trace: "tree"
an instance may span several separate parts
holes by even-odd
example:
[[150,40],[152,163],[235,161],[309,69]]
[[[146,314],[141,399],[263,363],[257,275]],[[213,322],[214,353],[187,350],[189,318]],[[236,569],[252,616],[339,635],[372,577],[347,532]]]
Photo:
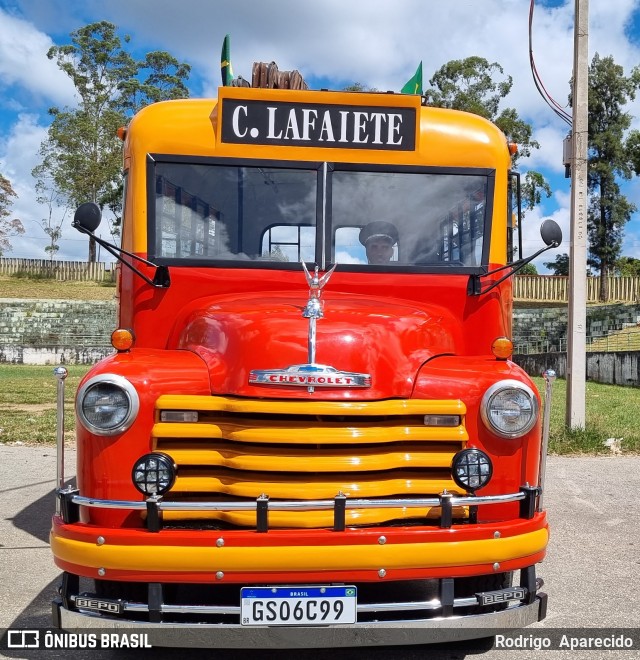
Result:
[[588,215],[589,264],[599,270],[601,282],[600,289],[600,301],[608,300],[608,277],[614,268],[621,250],[624,227],[636,209],[619,190],[618,179],[628,179],[634,174],[640,174],[640,134],[637,130],[629,133],[632,117],[622,110],[627,102],[635,99],[636,92],[640,87],[640,67],[635,67],[627,78],[624,74],[623,68],[615,63],[611,56],[602,58],[596,52],[589,69],[589,91],[588,168],[587,183],[589,195]]
[[556,255],[554,262],[544,262],[544,266],[549,269],[553,271],[553,275],[558,276],[569,276],[569,265],[570,263],[568,254],[565,253],[563,254]]
[[7,251],[11,250],[12,246],[9,240],[10,237],[24,233],[24,227],[19,219],[10,219],[13,200],[17,195],[13,189],[9,180],[0,173],[0,258]]
[[535,171],[529,171],[525,174],[524,181],[521,186],[522,200],[525,208],[531,210],[536,206],[540,204],[542,199],[543,193],[547,198],[551,196],[551,188],[549,184],[545,179],[543,175]]
[[[51,47],[47,54],[71,79],[78,95],[78,108],[51,108],[50,113],[53,118],[47,136],[40,149],[41,163],[32,171],[39,184],[50,182],[66,208],[73,208],[86,201],[93,201],[102,207],[107,206],[117,215],[122,191],[121,154],[122,145],[116,134],[117,128],[125,124],[131,114],[150,102],[189,95],[185,83],[191,67],[180,63],[167,53],[159,51],[147,54],[143,61],[137,61],[125,50],[113,24],[105,20],[81,28],[71,33],[71,44]],[[95,241],[89,240],[89,261],[96,261]],[[129,37],[124,37],[124,43],[129,44]]]
[[640,259],[624,256],[618,259],[615,267],[618,274],[623,277],[640,277]]
[[58,210],[61,206],[59,196],[52,182],[47,176],[46,172],[42,171],[42,164],[33,170],[38,179],[35,188],[37,196],[36,201],[41,205],[47,207],[47,216],[40,221],[40,224],[49,238],[49,244],[44,249],[52,262],[59,249],[59,241],[62,236],[62,225],[67,212],[63,205],[60,217],[57,220]]
[[535,265],[530,262],[520,269],[517,274],[525,276],[534,276],[538,275],[537,269]]
[[[539,148],[539,143],[532,139],[532,126],[520,118],[516,110],[512,108],[499,109],[501,102],[510,93],[513,82],[511,76],[505,76],[503,68],[496,62],[490,63],[484,58],[475,56],[460,60],[453,60],[442,66],[429,81],[431,88],[425,91],[425,96],[429,105],[466,111],[482,116],[496,124],[505,134],[509,141],[517,143],[519,147],[518,153],[514,158],[515,163],[519,157],[530,155],[532,149]],[[497,82],[496,77],[503,77]]]
[[369,87],[359,82],[354,82],[354,83],[344,88],[344,91],[351,92],[378,92],[379,90],[374,87]]
[[144,74],[144,78],[134,77],[123,80],[120,85],[121,101],[121,106],[132,114],[149,104],[167,100],[189,97],[189,91],[185,83],[190,74],[191,68],[188,64],[179,62],[169,53],[162,51],[154,51],[146,55],[144,60],[138,63],[139,69],[137,75]]

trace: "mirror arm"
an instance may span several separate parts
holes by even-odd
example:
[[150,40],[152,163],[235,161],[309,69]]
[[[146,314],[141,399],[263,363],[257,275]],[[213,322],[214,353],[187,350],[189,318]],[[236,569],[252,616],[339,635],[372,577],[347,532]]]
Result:
[[[554,242],[549,245],[542,248],[528,258],[521,259],[513,264],[509,264],[480,275],[472,275],[469,280],[467,295],[483,295],[496,287],[505,280],[514,275],[526,265],[548,250],[558,247],[560,243]],[[481,278],[488,276],[507,269],[511,268],[512,270],[496,281],[491,283],[486,289],[481,289],[482,285]]]
[[[125,250],[112,245],[92,232],[82,227],[74,222],[72,226],[79,231],[91,237],[102,247],[106,250],[120,262],[139,276],[146,282],[152,286],[158,288],[168,288],[170,284],[169,272],[167,266],[159,266],[139,256]],[[153,280],[151,279],[130,263],[123,259],[122,253],[138,261],[156,269]]]

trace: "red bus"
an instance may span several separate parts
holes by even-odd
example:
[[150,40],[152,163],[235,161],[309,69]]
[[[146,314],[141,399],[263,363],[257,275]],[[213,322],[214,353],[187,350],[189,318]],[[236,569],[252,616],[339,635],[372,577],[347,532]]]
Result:
[[[166,101],[143,109],[123,133],[125,186],[119,290],[119,325],[113,336],[114,354],[91,368],[77,392],[77,487],[64,485],[62,454],[51,542],[55,563],[63,572],[60,598],[54,605],[55,625],[69,630],[89,627],[151,630],[154,645],[267,648],[415,644],[488,635],[487,630],[522,627],[545,618],[546,598],[535,570],[548,548],[548,523],[541,499],[545,450],[538,392],[529,377],[511,359],[512,273],[527,260],[514,261],[518,197],[517,175],[511,173],[511,147],[496,126],[473,114],[422,106],[420,96],[226,87],[215,100]],[[90,203],[79,208],[75,226],[91,235],[100,221],[100,210]],[[548,222],[543,239],[552,247],[560,241],[558,226]]]

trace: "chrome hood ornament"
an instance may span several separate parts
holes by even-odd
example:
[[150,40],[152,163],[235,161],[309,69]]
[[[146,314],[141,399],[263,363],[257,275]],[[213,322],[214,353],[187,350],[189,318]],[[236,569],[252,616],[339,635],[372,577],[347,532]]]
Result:
[[293,365],[283,369],[250,370],[249,383],[254,384],[306,387],[310,393],[314,392],[316,387],[350,388],[357,387],[371,387],[371,375],[367,374],[340,371],[331,366],[316,363],[316,346],[317,342],[316,327],[317,320],[323,318],[324,314],[321,293],[335,269],[336,265],[320,277],[318,266],[315,266],[314,273],[310,273],[304,261],[301,261],[309,288],[309,298],[302,312],[302,316],[309,319],[308,342],[308,364]]
[[[327,283],[330,277],[336,268],[336,264],[320,278],[319,275],[319,269],[317,265],[312,276],[303,260],[302,264],[309,287],[309,299],[303,311],[303,317],[316,320],[323,317],[323,304],[320,299],[321,291]],[[311,362],[315,361],[310,356],[309,361]]]

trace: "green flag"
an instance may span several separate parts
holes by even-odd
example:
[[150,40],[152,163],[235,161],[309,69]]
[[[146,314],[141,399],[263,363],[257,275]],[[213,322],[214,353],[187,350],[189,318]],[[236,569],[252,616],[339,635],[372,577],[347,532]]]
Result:
[[422,95],[423,91],[422,82],[422,62],[420,62],[415,74],[403,87],[401,90],[401,93],[406,94],[418,94]]
[[221,55],[221,66],[222,86],[230,86],[233,78],[230,56],[230,36],[228,33],[224,38]]

